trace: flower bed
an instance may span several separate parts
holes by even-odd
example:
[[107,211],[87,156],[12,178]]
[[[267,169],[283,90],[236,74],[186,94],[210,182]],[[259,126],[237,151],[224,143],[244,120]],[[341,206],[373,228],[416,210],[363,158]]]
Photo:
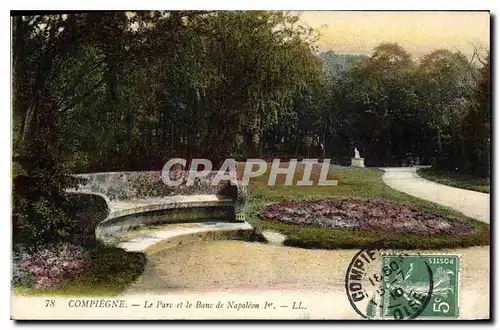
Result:
[[261,216],[267,219],[273,219],[288,223],[336,229],[347,228],[356,228],[386,232],[403,233],[417,233],[431,235],[440,235],[444,234],[457,235],[474,232],[474,227],[470,223],[419,211],[408,206],[395,204],[383,201],[367,201],[329,197],[320,200],[301,202],[282,202],[266,206],[261,212]]
[[90,255],[84,248],[69,244],[62,244],[60,245],[45,249],[31,254],[21,249],[14,250],[13,271],[13,280],[14,284],[34,284],[34,286],[40,288],[49,287],[61,282],[63,280],[68,280],[83,272],[88,269],[91,260]]

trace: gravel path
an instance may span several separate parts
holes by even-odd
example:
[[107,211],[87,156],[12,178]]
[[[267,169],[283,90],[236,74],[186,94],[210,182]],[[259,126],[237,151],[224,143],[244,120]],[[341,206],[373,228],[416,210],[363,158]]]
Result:
[[442,185],[425,179],[419,176],[416,172],[417,168],[383,168],[385,172],[382,178],[385,183],[392,188],[416,197],[449,207],[469,217],[488,223],[490,222],[490,196],[489,194]]
[[[237,241],[193,242],[192,243],[159,252],[149,257],[148,264],[143,275],[127,290],[126,295],[146,294],[175,294],[204,295],[217,292],[222,296],[235,293],[240,297],[264,297],[268,299],[296,296],[308,304],[309,317],[343,319],[361,318],[352,310],[345,293],[345,272],[357,250],[310,250]],[[427,251],[423,253],[449,253],[460,254],[461,266],[459,301],[461,318],[486,318],[489,314],[489,246],[451,250]]]

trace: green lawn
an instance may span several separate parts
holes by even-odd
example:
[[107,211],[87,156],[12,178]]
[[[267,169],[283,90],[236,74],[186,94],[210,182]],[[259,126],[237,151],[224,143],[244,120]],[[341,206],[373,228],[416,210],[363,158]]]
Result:
[[444,170],[440,170],[433,168],[424,168],[418,169],[417,173],[424,178],[442,184],[460,188],[465,189],[488,193],[490,192],[490,184],[487,178],[464,174],[457,173],[450,171]]
[[[377,169],[361,168],[350,168],[334,171],[332,176],[338,180],[338,186],[318,186],[302,187],[280,185],[272,186],[266,186],[267,177],[262,177],[252,182],[249,188],[249,198],[247,206],[247,221],[259,226],[261,230],[270,229],[275,230],[287,235],[284,245],[311,248],[333,249],[340,248],[382,247],[408,249],[431,249],[461,247],[489,244],[489,225],[469,218],[433,203],[421,200],[397,191],[384,184],[381,178],[383,172]],[[444,235],[401,234],[353,229],[327,229],[304,225],[295,225],[273,220],[268,220],[260,218],[260,210],[269,203],[284,201],[311,200],[325,196],[332,196],[351,197],[361,199],[381,199],[395,203],[408,205],[417,209],[456,219],[473,223],[476,228],[475,233],[454,236]]]

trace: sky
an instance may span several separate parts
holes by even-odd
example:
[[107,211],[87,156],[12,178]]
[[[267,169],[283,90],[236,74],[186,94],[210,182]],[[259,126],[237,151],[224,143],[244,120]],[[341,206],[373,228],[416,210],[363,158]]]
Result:
[[456,51],[458,49],[470,57],[474,53],[472,43],[482,50],[489,50],[490,42],[490,18],[488,12],[390,12],[309,11],[301,13],[301,21],[320,32],[320,39],[317,44],[320,51],[332,50],[343,53],[371,54],[374,47],[383,42],[397,42],[416,59],[436,49],[445,48]]

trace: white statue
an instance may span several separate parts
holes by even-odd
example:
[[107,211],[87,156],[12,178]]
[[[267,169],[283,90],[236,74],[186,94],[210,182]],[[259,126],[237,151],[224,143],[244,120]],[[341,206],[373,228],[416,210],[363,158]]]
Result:
[[355,157],[351,159],[351,166],[358,167],[365,167],[364,164],[364,159],[360,157],[360,154],[357,148],[354,148],[354,151]]

